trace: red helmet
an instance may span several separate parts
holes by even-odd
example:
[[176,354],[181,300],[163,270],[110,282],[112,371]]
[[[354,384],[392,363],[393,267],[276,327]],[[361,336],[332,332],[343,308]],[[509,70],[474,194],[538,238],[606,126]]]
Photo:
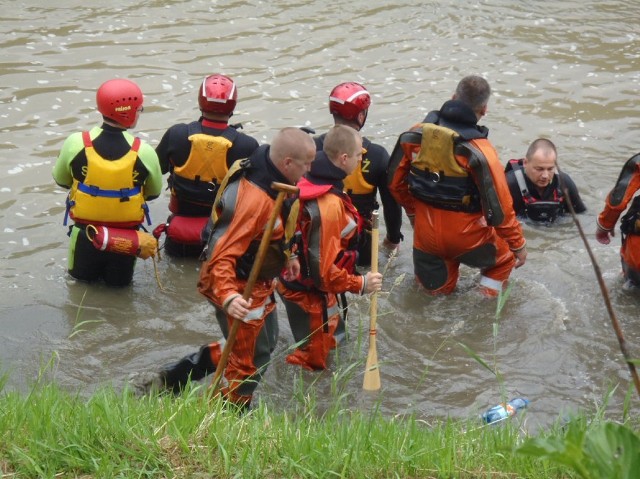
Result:
[[235,108],[237,100],[237,91],[234,80],[224,75],[218,74],[206,76],[198,93],[198,101],[200,109],[204,112],[215,113],[219,113],[227,115],[231,115]]
[[105,117],[116,122],[121,125],[129,128],[135,124],[138,110],[143,105],[143,95],[141,90],[138,85],[131,81],[126,79],[113,79],[105,82],[98,88],[96,95],[96,100],[98,111]]
[[338,85],[331,91],[329,99],[329,107],[330,113],[338,115],[347,120],[353,120],[357,119],[359,113],[368,110],[371,103],[371,97],[365,87],[358,83],[354,82],[346,82]]

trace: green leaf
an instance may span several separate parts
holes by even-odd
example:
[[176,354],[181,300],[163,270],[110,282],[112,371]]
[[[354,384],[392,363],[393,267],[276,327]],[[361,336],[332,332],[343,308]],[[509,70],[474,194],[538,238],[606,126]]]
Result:
[[598,423],[586,432],[576,425],[570,425],[564,438],[535,438],[527,440],[522,446],[517,449],[517,453],[546,459],[552,462],[570,467],[584,479],[629,479],[637,477],[640,466],[640,437],[627,427],[614,423]]
[[500,377],[500,375],[497,371],[492,368],[470,348],[463,343],[459,342],[457,343],[477,362],[497,377]]
[[496,320],[499,318],[508,298],[509,298],[512,285],[510,282],[505,290],[500,291],[497,302],[495,316]]
[[640,438],[630,429],[622,425],[610,422],[608,423],[600,424],[591,430],[587,435],[584,447],[585,454],[589,459],[592,470],[597,471],[596,477],[612,479],[624,479],[636,477],[640,474]]

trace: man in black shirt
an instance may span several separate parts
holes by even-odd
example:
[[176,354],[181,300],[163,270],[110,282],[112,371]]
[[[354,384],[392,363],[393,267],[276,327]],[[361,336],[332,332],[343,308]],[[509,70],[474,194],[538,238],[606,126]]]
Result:
[[575,213],[585,212],[586,208],[572,179],[564,172],[558,174],[556,166],[557,154],[555,145],[549,140],[541,138],[534,141],[529,147],[525,159],[515,160],[510,160],[505,169],[507,181],[513,201],[514,211],[519,218],[527,218],[538,222],[553,223],[558,216],[562,216],[568,211],[567,200],[564,193],[564,187],[567,191]]
[[[383,208],[383,215],[386,232],[383,245],[389,252],[397,249],[403,237],[401,232],[402,214],[401,208],[389,191],[387,177],[389,162],[389,154],[383,146],[372,142],[363,136],[363,146],[366,151],[356,170],[347,177],[344,182],[345,191],[349,196],[366,224],[358,245],[358,266],[368,267],[371,263],[371,224],[372,212],[379,208],[377,198],[379,193]],[[335,125],[347,125],[360,132],[366,121],[372,97],[364,86],[355,82],[345,82],[334,87],[329,96],[329,111],[333,116]],[[325,133],[315,138],[317,150],[322,152]]]
[[169,173],[168,183],[171,193],[169,208],[171,214],[164,225],[154,231],[156,237],[166,232],[165,251],[172,256],[199,256],[202,250],[201,231],[208,220],[218,187],[229,168],[237,160],[247,158],[260,146],[254,138],[238,131],[239,125],[229,125],[229,119],[233,114],[237,101],[237,87],[232,78],[220,74],[206,76],[198,90],[198,103],[201,113],[199,119],[188,124],[182,123],[171,126],[165,133],[156,149],[163,173]]

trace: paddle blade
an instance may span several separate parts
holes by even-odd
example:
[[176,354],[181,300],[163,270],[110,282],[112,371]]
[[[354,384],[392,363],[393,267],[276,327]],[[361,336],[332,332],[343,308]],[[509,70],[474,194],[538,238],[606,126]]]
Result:
[[375,336],[370,337],[370,344],[366,364],[363,385],[363,390],[374,391],[379,390],[381,386],[380,375],[377,354],[377,350],[375,340]]

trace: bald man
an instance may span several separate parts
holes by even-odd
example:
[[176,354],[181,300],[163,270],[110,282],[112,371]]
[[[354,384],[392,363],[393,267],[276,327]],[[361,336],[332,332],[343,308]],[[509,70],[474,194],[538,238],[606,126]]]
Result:
[[[242,409],[248,408],[255,390],[270,360],[277,338],[277,319],[273,300],[274,280],[285,266],[289,276],[297,276],[300,268],[297,259],[290,259],[286,253],[285,226],[289,220],[295,223],[296,218],[289,218],[289,208],[283,208],[272,235],[271,244],[258,278],[247,302],[242,295],[265,227],[274,208],[277,191],[271,188],[272,181],[293,185],[310,169],[315,156],[315,144],[311,136],[299,129],[290,127],[279,130],[270,145],[261,145],[247,160],[233,165],[221,186],[222,192],[214,205],[214,210],[217,217],[205,248],[206,258],[201,268],[197,290],[214,305],[217,320],[225,338],[232,320],[241,320],[225,373],[228,385],[221,390],[226,400]],[[202,346],[199,351],[165,367],[160,374],[161,385],[176,392],[180,391],[189,379],[196,380],[214,372],[219,361],[224,341],[219,341]]]
[[537,222],[553,223],[558,216],[562,216],[568,211],[567,200],[562,187],[567,189],[571,203],[575,212],[580,213],[587,211],[575,184],[567,173],[557,173],[557,151],[555,145],[549,139],[539,138],[531,143],[524,159],[518,160],[510,160],[506,168],[507,183],[512,196],[514,211],[519,218],[528,218]]

